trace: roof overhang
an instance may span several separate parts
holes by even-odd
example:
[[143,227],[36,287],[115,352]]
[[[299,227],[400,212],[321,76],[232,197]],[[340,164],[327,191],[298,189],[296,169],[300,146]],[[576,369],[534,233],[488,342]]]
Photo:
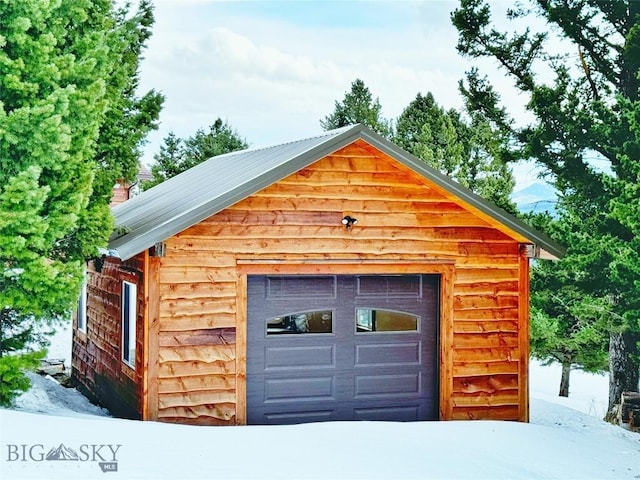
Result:
[[559,259],[564,255],[565,248],[514,216],[487,201],[366,127],[355,125],[331,131],[319,136],[266,148],[245,150],[214,157],[168,180],[113,208],[116,226],[109,240],[109,251],[125,260],[229,207],[253,194],[314,163],[324,157],[360,139],[424,177],[438,187],[441,192],[461,203],[467,208],[488,221],[491,225],[520,242],[534,246],[537,258]]

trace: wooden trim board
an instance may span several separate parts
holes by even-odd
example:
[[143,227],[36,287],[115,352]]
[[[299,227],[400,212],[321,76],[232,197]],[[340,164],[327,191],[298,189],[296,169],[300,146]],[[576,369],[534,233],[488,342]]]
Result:
[[452,373],[453,363],[451,348],[453,337],[453,297],[454,263],[448,260],[396,261],[386,259],[382,261],[352,260],[310,260],[294,261],[237,259],[238,287],[236,325],[236,371],[236,424],[246,425],[246,366],[247,346],[246,341],[247,275],[258,275],[282,274],[289,275],[312,274],[324,275],[328,274],[341,275],[368,274],[374,275],[397,274],[440,274],[440,292],[439,307],[440,311],[439,340],[439,386],[440,420],[451,419],[452,411],[451,397],[453,381]]

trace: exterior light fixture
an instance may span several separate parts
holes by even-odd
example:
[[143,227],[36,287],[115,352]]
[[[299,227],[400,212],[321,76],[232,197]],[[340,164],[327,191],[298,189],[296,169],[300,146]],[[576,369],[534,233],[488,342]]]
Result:
[[342,220],[342,224],[345,225],[346,229],[349,230],[355,225],[357,224],[358,220],[348,215],[346,215]]

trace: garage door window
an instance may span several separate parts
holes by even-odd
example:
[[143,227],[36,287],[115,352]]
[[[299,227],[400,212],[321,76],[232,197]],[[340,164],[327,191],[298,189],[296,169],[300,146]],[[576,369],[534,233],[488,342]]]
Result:
[[267,320],[267,335],[298,334],[333,333],[333,312],[330,310],[318,310],[316,311],[311,311],[294,313],[275,317]]
[[356,311],[356,332],[401,332],[405,331],[418,332],[419,317],[410,313],[389,310],[370,308],[358,308]]

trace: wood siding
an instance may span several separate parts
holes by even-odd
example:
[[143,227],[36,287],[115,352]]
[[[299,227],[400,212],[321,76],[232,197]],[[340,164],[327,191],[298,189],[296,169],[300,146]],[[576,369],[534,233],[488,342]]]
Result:
[[[99,272],[94,269],[92,261],[87,276],[87,329],[86,334],[74,329],[72,360],[72,376],[78,384],[78,388],[91,398],[96,400],[117,416],[136,419],[141,418],[143,346],[144,342],[144,321],[143,254],[124,263],[112,258],[106,258]],[[137,285],[136,357],[135,362],[136,368],[132,368],[122,361],[121,297],[122,293],[122,284],[125,280]]]
[[[519,248],[519,239],[505,235],[503,226],[490,223],[486,216],[453,200],[451,195],[359,140],[353,144],[280,181],[167,240],[165,257],[158,258],[153,275],[158,282],[149,288],[149,302],[155,301],[151,292],[157,292],[158,302],[149,331],[157,332],[157,363],[153,365],[156,352],[149,351],[148,394],[144,418],[174,422],[215,425],[244,424],[246,329],[246,274],[257,264],[257,270],[320,273],[331,271],[399,273],[410,271],[441,272],[447,277],[441,288],[440,410],[442,419],[527,419],[526,375],[528,348],[528,270]],[[345,214],[359,219],[353,230],[346,230],[340,221]],[[94,312],[107,318],[107,312]]]

